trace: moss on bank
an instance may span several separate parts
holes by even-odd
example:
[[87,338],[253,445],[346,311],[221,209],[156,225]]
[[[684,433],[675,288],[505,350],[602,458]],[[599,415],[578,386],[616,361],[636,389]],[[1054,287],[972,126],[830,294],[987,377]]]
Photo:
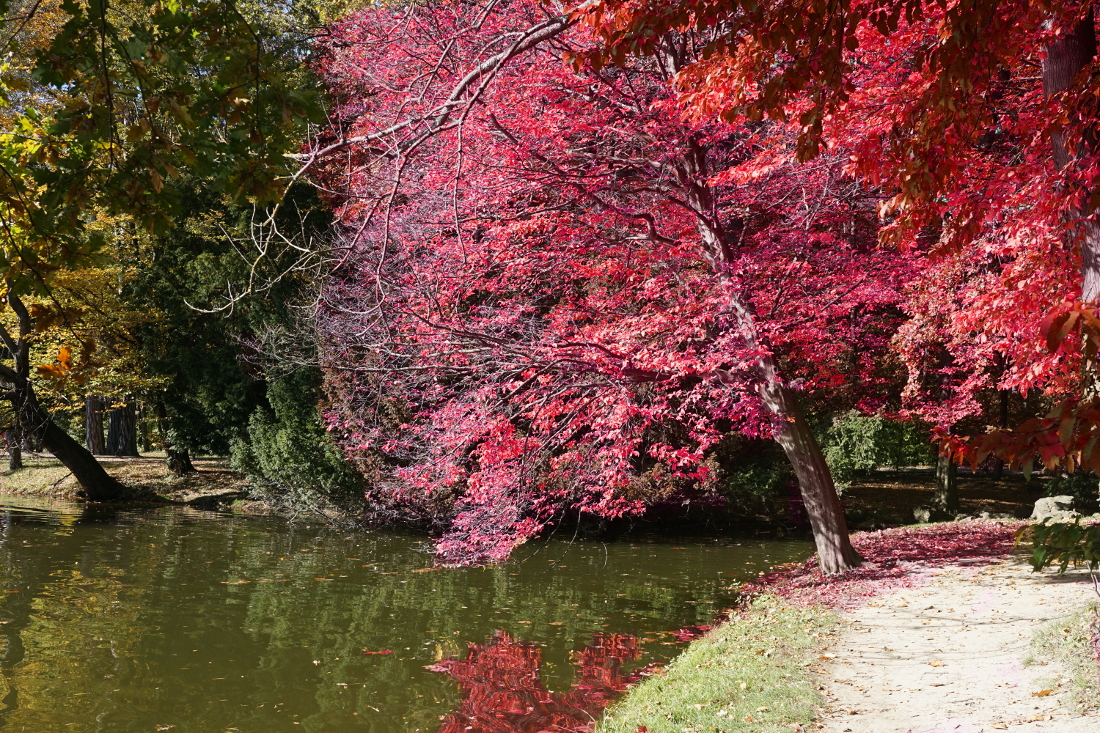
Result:
[[602,718],[594,733],[638,733],[642,728],[649,733],[731,733],[799,730],[812,722],[822,697],[811,674],[820,648],[826,643],[826,637],[840,622],[834,612],[817,607],[788,607],[772,595],[755,599],[746,609],[689,646],[666,670],[638,684]]

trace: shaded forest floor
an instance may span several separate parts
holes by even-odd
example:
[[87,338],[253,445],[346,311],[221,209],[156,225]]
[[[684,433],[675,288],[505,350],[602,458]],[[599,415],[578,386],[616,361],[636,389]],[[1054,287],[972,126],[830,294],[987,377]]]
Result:
[[[850,524],[861,529],[869,529],[892,525],[914,524],[913,508],[931,502],[935,489],[935,478],[931,469],[911,469],[902,471],[881,471],[854,483],[841,496]],[[1049,479],[1037,476],[1027,483],[1021,475],[1007,475],[997,481],[988,475],[959,472],[958,479],[960,513],[971,517],[1006,515],[1019,519],[1029,518],[1036,501],[1046,495]]]
[[[172,475],[167,469],[163,454],[151,453],[138,457],[97,457],[107,472],[124,484],[149,498],[214,508],[219,505],[246,500],[249,495],[249,481],[245,476],[230,469],[226,458],[208,457],[193,459],[197,472],[180,477]],[[0,473],[0,492],[16,494],[78,498],[82,495],[80,488],[73,476],[58,460],[46,454],[24,454],[24,467],[14,472],[7,470]],[[265,512],[272,509],[261,502],[247,501],[242,508],[252,512]]]

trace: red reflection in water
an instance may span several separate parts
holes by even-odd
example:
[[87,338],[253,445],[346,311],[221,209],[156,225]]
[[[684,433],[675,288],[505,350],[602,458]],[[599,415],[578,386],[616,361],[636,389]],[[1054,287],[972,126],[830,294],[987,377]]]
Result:
[[499,631],[485,644],[470,643],[467,658],[463,660],[447,660],[427,668],[450,675],[459,683],[463,701],[458,710],[445,719],[438,733],[581,733],[591,728],[597,714],[628,686],[647,673],[649,668],[623,673],[622,663],[638,658],[640,652],[635,636],[625,634],[598,634],[588,646],[574,656],[579,671],[577,682],[564,694],[547,691],[540,678],[541,651],[539,647],[512,639],[508,634]]

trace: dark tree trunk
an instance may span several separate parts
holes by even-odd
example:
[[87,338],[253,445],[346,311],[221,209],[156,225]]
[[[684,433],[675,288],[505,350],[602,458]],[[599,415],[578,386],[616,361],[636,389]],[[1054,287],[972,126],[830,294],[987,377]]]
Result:
[[112,409],[109,413],[109,420],[107,444],[106,448],[107,454],[121,457],[126,456],[138,456],[136,437],[136,414],[135,405],[131,400],[120,407]]
[[932,502],[933,508],[939,512],[954,517],[959,513],[959,503],[957,479],[957,467],[953,460],[940,454],[937,459],[936,470],[936,490]]
[[[1097,44],[1093,17],[1091,9],[1087,16],[1062,37],[1047,46],[1042,65],[1043,90],[1045,95],[1050,96],[1068,89],[1079,72],[1094,59],[1097,51]],[[1083,226],[1080,238],[1082,258],[1082,302],[1096,302],[1100,293],[1100,223],[1090,218]],[[1080,142],[1072,152],[1068,149],[1062,133],[1054,133],[1051,140],[1056,168],[1062,169],[1085,152],[1085,145],[1095,147],[1096,131],[1085,131],[1092,138]],[[1078,209],[1070,212],[1070,216],[1083,217],[1092,213]]]
[[125,494],[125,487],[105,471],[92,454],[64,431],[55,425],[47,412],[40,407],[30,383],[13,373],[4,377],[15,382],[16,406],[23,431],[33,436],[70,471],[84,490],[88,499],[95,501],[106,501],[122,499]]
[[154,407],[154,412],[160,437],[166,453],[166,466],[171,473],[178,476],[198,472],[191,461],[188,449],[176,449],[171,442],[167,422],[167,411],[163,401],[158,401]]
[[169,471],[175,475],[180,476],[198,472],[191,460],[188,450],[177,450],[169,448],[166,451],[166,464]]
[[22,439],[21,432],[17,424],[6,431],[6,437],[9,454],[9,470],[13,471],[23,468],[22,453]]
[[103,430],[103,398],[95,395],[88,395],[85,399],[85,445],[88,451],[94,455],[105,455],[105,448]]
[[[1008,421],[1008,404],[1009,390],[999,390],[999,427],[1002,429],[1007,429]],[[994,480],[999,480],[1003,478],[1003,471],[1005,464],[1004,460],[994,456],[993,475]]]

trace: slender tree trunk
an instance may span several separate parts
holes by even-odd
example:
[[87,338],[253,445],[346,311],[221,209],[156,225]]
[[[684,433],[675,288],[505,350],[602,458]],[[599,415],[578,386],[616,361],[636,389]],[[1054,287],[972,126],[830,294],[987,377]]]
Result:
[[[1068,89],[1076,76],[1096,56],[1097,46],[1093,15],[1090,9],[1088,16],[1062,37],[1045,47],[1046,54],[1042,64],[1043,90],[1047,97]],[[1083,225],[1080,240],[1082,259],[1082,302],[1096,302],[1100,293],[1100,224],[1093,219],[1089,219]],[[1055,166],[1061,170],[1086,151],[1086,144],[1095,147],[1096,131],[1086,131],[1093,139],[1082,141],[1072,153],[1067,147],[1062,133],[1052,133],[1052,144]],[[1071,216],[1084,217],[1092,212],[1079,209],[1069,212]]]
[[750,304],[730,277],[730,268],[736,259],[734,243],[741,241],[745,225],[743,219],[726,224],[711,190],[705,151],[695,141],[690,143],[677,174],[695,213],[696,228],[702,240],[704,257],[729,294],[728,306],[747,349],[758,354],[756,365],[757,391],[771,418],[773,436],[783,449],[794,470],[814,537],[820,567],[826,574],[840,572],[860,566],[863,560],[851,544],[841,502],[824,455],[803,414],[794,393],[785,382],[775,358],[760,340]]
[[85,399],[85,445],[88,451],[94,455],[104,455],[105,449],[103,431],[103,398],[96,395],[87,395]]
[[957,479],[957,467],[954,461],[942,454],[937,457],[936,472],[936,479],[937,487],[932,502],[934,508],[953,517],[959,513],[959,503]]
[[[999,426],[1002,430],[1007,428],[1008,420],[1008,404],[1009,390],[999,390]],[[1005,463],[1003,459],[994,457],[993,478],[1000,481],[1003,477],[1003,471]]]
[[23,468],[22,453],[22,438],[18,423],[15,423],[6,433],[6,437],[9,453],[9,470],[13,471]]

